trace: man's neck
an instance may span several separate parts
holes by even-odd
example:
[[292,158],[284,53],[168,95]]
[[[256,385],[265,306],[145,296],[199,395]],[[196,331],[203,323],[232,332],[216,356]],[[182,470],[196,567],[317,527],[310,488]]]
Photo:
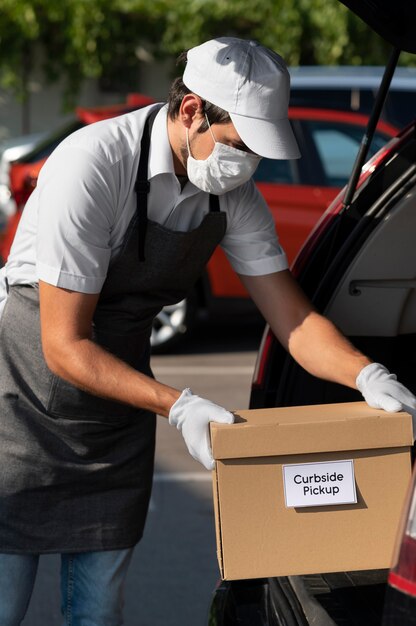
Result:
[[179,177],[186,177],[187,172],[182,162],[182,157],[181,150],[183,143],[182,135],[184,131],[183,126],[178,120],[171,120],[168,116],[167,123],[167,128],[168,138],[172,153],[175,174]]

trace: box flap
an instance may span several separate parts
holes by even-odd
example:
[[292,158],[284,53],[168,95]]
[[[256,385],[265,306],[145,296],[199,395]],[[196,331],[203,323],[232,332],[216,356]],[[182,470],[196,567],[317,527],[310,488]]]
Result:
[[364,402],[347,403],[235,411],[236,423],[231,425],[211,423],[211,440],[213,455],[215,460],[335,451],[411,446],[413,441],[412,417],[405,412],[391,413],[371,408]]
[[217,466],[213,472],[213,480],[212,484],[213,488],[213,498],[215,518],[216,546],[217,544],[217,558],[221,576],[222,579],[224,579],[223,551],[223,547],[221,527],[221,518],[220,503]]

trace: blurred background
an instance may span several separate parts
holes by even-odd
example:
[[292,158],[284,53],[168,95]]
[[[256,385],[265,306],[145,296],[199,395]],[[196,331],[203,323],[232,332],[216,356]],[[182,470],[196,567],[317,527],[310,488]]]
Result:
[[[389,46],[338,2],[325,0],[170,0],[67,0],[58,3],[53,0],[0,0],[0,142],[20,135],[51,130],[69,116],[76,105],[87,106],[106,105],[124,101],[129,92],[142,92],[160,101],[165,99],[170,81],[180,71],[175,66],[175,59],[180,52],[209,38],[221,35],[232,35],[254,38],[279,52],[290,66],[336,65],[385,65]],[[410,55],[402,54],[400,63],[407,66],[411,63]]]

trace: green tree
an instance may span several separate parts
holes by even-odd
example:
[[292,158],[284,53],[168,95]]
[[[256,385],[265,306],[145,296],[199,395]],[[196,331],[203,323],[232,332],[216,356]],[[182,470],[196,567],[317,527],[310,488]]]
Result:
[[[368,64],[383,65],[388,57],[390,46],[342,4],[335,0],[157,0],[155,10],[165,22],[160,46],[164,51],[176,54],[211,37],[221,35],[233,35],[255,38],[280,52],[289,65],[308,64]],[[403,54],[400,61],[404,64],[415,64],[415,56]]]
[[163,11],[166,21],[166,25],[161,44],[165,49],[175,53],[211,37],[223,34],[256,38],[264,44],[279,51],[288,63],[293,65],[301,63],[336,63],[340,58],[346,42],[346,11],[339,3],[326,0],[235,0],[165,0]]
[[[67,103],[72,105],[82,83],[86,77],[94,77],[120,86],[120,91],[131,82],[131,78],[137,70],[139,48],[147,50],[155,58],[173,57],[183,50],[214,36],[231,35],[255,38],[280,52],[290,65],[307,64],[385,64],[390,46],[336,0],[59,0],[0,0],[0,85],[13,90],[22,102],[29,102],[29,81],[34,61],[39,53],[42,60],[45,77],[51,81],[63,78],[65,86],[64,96]],[[402,55],[402,64],[415,64],[414,56]]]
[[0,0],[0,84],[6,88],[13,89],[20,100],[25,101],[29,98],[28,81],[36,56],[40,54],[45,77],[51,82],[63,78],[65,85],[65,97],[68,102],[76,95],[84,79],[88,77],[116,76],[120,82],[133,68],[137,69],[136,49],[141,41],[152,41],[160,36],[161,21],[153,19],[149,11],[148,3],[144,0],[135,0],[133,8],[124,0],[44,0]]

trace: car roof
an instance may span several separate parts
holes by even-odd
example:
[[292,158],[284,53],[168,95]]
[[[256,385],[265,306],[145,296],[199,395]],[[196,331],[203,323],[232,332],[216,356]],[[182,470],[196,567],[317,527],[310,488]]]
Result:
[[155,99],[144,94],[133,93],[128,95],[125,103],[92,107],[76,107],[76,117],[86,124],[92,123],[127,113],[128,113],[151,104],[155,103]]
[[[378,66],[299,66],[289,68],[291,79],[291,89],[315,89],[319,88],[328,90],[351,89],[378,89],[384,72],[384,67]],[[397,67],[392,80],[390,89],[401,91],[416,91],[416,67]]]
[[[364,127],[368,124],[369,116],[365,114],[353,111],[347,111],[340,109],[316,107],[309,107],[294,105],[290,105],[288,110],[289,114],[289,119],[306,119],[327,122],[338,122],[360,126]],[[379,120],[377,124],[377,131],[386,133],[394,137],[399,131],[398,127],[384,120]]]

